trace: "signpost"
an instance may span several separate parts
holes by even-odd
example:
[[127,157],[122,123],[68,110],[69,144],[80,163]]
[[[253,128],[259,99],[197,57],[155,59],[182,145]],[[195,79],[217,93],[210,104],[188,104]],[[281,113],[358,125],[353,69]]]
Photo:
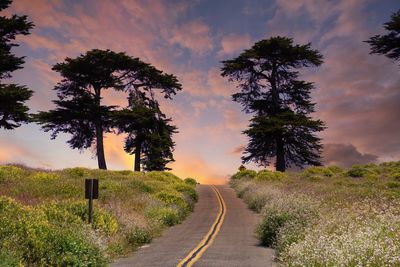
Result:
[[91,223],[92,223],[93,206],[93,199],[98,199],[99,194],[98,179],[85,179],[85,198],[88,199],[88,222]]

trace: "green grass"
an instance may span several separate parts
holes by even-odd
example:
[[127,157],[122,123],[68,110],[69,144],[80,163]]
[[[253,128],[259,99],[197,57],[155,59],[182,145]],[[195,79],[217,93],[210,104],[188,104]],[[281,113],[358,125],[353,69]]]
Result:
[[[0,166],[0,266],[105,266],[114,258],[127,253],[150,241],[167,227],[180,223],[189,213],[197,200],[195,179],[184,181],[168,172],[152,172],[146,173],[126,171],[107,171],[82,168],[72,168],[56,171],[51,171],[32,169],[21,166]],[[93,223],[89,226],[88,220],[87,202],[84,198],[84,182],[86,178],[99,178],[99,199],[94,201]]]
[[301,172],[288,172],[284,174],[264,170],[257,173],[250,170],[240,171],[232,177],[231,185],[250,208],[262,214],[256,232],[261,244],[275,248],[277,252],[277,259],[284,266],[400,266],[400,197],[400,162],[390,162],[379,164],[356,165],[346,170],[335,166],[323,167],[310,167]]

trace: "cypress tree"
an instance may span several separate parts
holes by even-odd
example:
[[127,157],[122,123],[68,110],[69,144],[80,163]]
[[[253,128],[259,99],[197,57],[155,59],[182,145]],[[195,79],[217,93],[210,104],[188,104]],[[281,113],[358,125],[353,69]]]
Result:
[[311,49],[310,44],[302,45],[294,45],[292,39],[284,37],[273,37],[256,43],[251,48],[244,51],[236,58],[229,60],[223,61],[222,76],[229,77],[230,81],[237,81],[240,92],[233,94],[233,101],[240,103],[246,113],[253,114],[249,127],[244,133],[248,136],[249,141],[242,157],[243,163],[253,161],[263,166],[270,165],[271,159],[275,158],[275,166],[278,171],[284,171],[293,164],[301,167],[305,165],[320,165],[320,154],[322,147],[320,140],[315,133],[323,130],[323,121],[312,119],[309,114],[314,112],[314,104],[311,100],[310,93],[314,87],[312,83],[299,80],[299,68],[322,65],[323,56],[316,50]]

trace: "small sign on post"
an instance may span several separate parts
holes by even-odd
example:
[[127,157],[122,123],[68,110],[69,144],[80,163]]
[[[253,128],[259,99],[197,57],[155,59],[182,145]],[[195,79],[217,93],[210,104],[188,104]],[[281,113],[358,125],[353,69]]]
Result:
[[88,222],[91,223],[92,223],[93,206],[93,199],[98,199],[99,194],[98,179],[85,179],[85,198],[88,199]]

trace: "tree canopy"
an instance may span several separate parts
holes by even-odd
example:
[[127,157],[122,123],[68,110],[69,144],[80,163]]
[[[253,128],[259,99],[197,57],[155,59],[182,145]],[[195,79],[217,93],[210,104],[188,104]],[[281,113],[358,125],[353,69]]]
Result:
[[127,133],[124,149],[127,153],[135,155],[135,171],[140,171],[142,166],[145,171],[159,170],[157,171],[170,170],[165,166],[170,162],[174,162],[173,153],[175,144],[172,139],[172,135],[177,132],[177,128],[170,124],[172,120],[166,117],[161,111],[158,103],[155,99],[149,100],[145,103],[141,100],[130,96],[129,107],[117,112],[115,121],[118,122],[119,133]]
[[370,44],[371,48],[371,54],[377,54],[386,55],[389,59],[400,60],[400,10],[392,14],[390,21],[384,23],[384,28],[389,32],[384,35],[376,35],[372,37],[368,40],[366,42]]
[[54,88],[57,92],[58,100],[54,101],[56,109],[45,112],[39,112],[36,117],[37,121],[41,124],[43,130],[52,132],[53,139],[61,132],[71,134],[71,138],[68,142],[71,148],[85,149],[95,145],[100,169],[106,169],[106,163],[104,153],[103,134],[111,131],[118,126],[117,118],[118,106],[106,105],[102,104],[102,91],[109,89],[126,92],[130,98],[134,97],[145,103],[155,99],[155,89],[159,90],[165,98],[169,98],[182,88],[175,76],[163,72],[137,58],[130,57],[125,53],[118,53],[108,50],[102,50],[94,49],[74,59],[66,58],[64,62],[56,64],[53,69],[61,74],[63,78]]
[[[24,62],[24,57],[18,57],[11,52],[12,48],[19,45],[13,42],[18,35],[28,35],[30,30],[34,27],[33,23],[28,21],[27,16],[12,15],[11,17],[0,16],[0,127],[9,130],[19,127],[23,123],[28,121],[29,117],[28,113],[29,109],[24,103],[31,98],[33,91],[24,86],[13,84],[4,84],[3,79],[12,77],[11,73],[16,70],[21,69]],[[1,11],[9,7],[12,2],[11,0],[0,0],[0,11]]]
[[261,40],[235,58],[230,60],[223,61],[222,76],[229,77],[229,81],[237,81],[240,92],[232,95],[233,101],[240,103],[246,113],[253,114],[249,127],[244,133],[248,136],[250,141],[245,149],[242,159],[244,163],[252,161],[264,166],[269,165],[272,158],[276,158],[275,164],[277,170],[284,171],[292,164],[299,166],[320,164],[320,153],[322,148],[319,138],[314,134],[324,129],[322,121],[312,119],[308,114],[313,113],[315,104],[311,101],[310,92],[314,87],[312,83],[299,80],[299,68],[317,66],[322,64],[323,57],[318,51],[311,49],[311,44],[301,45],[294,45],[292,39],[278,36],[265,40]]

